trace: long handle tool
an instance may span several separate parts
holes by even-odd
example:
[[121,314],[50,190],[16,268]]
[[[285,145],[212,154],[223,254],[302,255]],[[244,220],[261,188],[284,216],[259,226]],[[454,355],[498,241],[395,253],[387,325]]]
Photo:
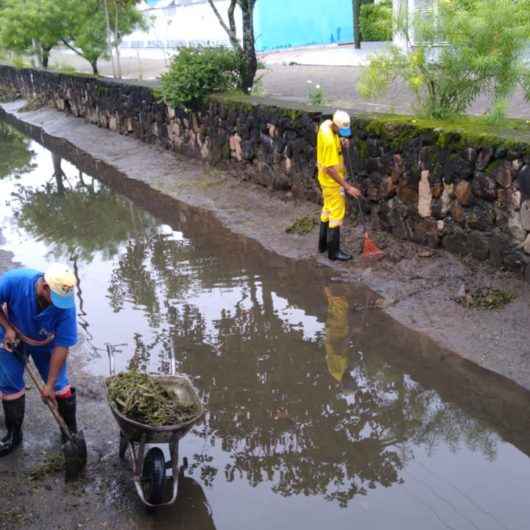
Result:
[[[362,229],[364,234],[363,239],[362,252],[362,256],[366,258],[377,259],[384,257],[384,253],[369,236],[368,227],[366,220],[359,197],[356,197],[358,204],[358,208],[360,213]],[[352,179],[354,179],[353,166],[348,149],[344,149],[346,163],[348,171]]]
[[[65,477],[67,481],[73,480],[79,477],[81,473],[86,466],[87,458],[87,448],[85,439],[82,431],[75,433],[71,432],[55,405],[48,399],[44,399],[45,402],[57,423],[65,435],[66,440],[62,447],[65,460]],[[32,361],[27,353],[24,341],[19,338],[14,346],[13,352],[20,362],[24,364],[31,379],[39,391],[42,392],[44,385]]]

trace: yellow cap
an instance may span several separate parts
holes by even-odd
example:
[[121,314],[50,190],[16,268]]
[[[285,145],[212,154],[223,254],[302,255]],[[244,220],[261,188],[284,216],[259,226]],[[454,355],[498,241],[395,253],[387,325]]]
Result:
[[56,263],[49,266],[44,275],[44,279],[50,288],[51,294],[51,299],[54,306],[62,309],[66,309],[75,307],[75,294],[74,289],[77,283],[75,276],[68,266]]

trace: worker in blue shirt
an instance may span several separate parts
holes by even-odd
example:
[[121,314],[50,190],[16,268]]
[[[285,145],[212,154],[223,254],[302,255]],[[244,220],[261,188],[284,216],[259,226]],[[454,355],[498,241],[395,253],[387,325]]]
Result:
[[25,386],[23,377],[24,365],[12,352],[15,341],[20,338],[28,345],[27,349],[40,373],[45,383],[41,398],[50,400],[55,404],[70,430],[77,433],[76,414],[76,400],[75,389],[70,386],[67,375],[66,364],[69,348],[77,343],[77,331],[75,301],[76,278],[66,265],[53,264],[44,273],[31,269],[20,268],[9,271],[0,277],[0,334],[0,397],[3,406],[7,435],[0,440],[0,457],[8,454],[22,443],[22,427],[25,409]]

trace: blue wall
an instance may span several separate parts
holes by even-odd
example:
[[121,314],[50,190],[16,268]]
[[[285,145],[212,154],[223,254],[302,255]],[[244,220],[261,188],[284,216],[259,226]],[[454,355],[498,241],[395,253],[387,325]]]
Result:
[[255,29],[256,47],[258,51],[262,51],[303,45],[341,43],[353,41],[352,0],[257,0],[255,14]]

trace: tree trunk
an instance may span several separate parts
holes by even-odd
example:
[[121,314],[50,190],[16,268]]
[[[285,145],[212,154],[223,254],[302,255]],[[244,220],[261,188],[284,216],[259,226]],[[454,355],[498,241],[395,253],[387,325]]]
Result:
[[257,60],[255,48],[254,29],[253,25],[254,3],[250,1],[246,3],[246,7],[242,8],[243,30],[243,57],[244,61],[241,74],[241,87],[243,91],[247,92],[252,88],[257,69]]
[[360,20],[361,0],[353,0],[353,25],[354,41],[354,45],[355,49],[361,49],[361,39]]
[[119,19],[118,6],[115,2],[115,17],[114,40],[114,44],[116,55],[116,73],[118,78],[121,79],[122,77],[121,65],[119,47],[119,32],[118,27]]
[[93,71],[93,75],[98,76],[99,76],[99,74],[97,62],[98,61],[97,59],[93,61],[90,61],[90,65],[91,65]]
[[42,68],[47,69],[48,69],[50,49],[41,48],[41,64]]
[[64,174],[62,170],[61,165],[62,160],[61,156],[57,154],[52,152],[52,158],[54,170],[54,177],[56,181],[57,189],[57,193],[60,195],[64,195],[65,191],[64,182],[63,180]]
[[105,13],[106,27],[107,47],[110,54],[111,58],[113,77],[116,78],[116,71],[115,67],[113,54],[112,49],[111,36],[111,32],[110,19],[108,7],[108,0],[104,0],[104,9]]

